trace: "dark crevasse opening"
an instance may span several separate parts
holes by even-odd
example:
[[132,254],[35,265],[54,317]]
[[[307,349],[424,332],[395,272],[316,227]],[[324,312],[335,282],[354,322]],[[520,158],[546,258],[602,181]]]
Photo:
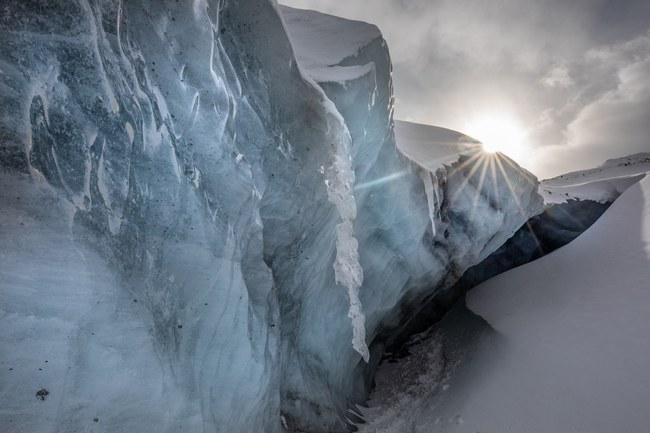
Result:
[[449,290],[435,291],[433,296],[421,304],[419,308],[404,312],[404,316],[411,318],[403,320],[404,325],[397,329],[385,330],[377,341],[381,341],[385,346],[384,360],[401,358],[409,354],[408,343],[414,335],[424,332],[442,319],[465,294],[468,290],[497,275],[537,259],[571,242],[592,225],[609,207],[613,202],[602,203],[589,200],[570,200],[564,203],[548,205],[542,213],[531,218],[503,245],[479,264],[469,268]]

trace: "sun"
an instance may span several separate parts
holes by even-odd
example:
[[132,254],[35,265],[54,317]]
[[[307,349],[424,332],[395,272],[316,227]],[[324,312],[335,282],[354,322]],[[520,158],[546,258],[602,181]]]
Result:
[[515,160],[519,161],[525,158],[526,151],[525,147],[526,135],[525,129],[521,125],[514,116],[504,113],[489,113],[478,117],[470,121],[466,122],[465,133],[481,142],[484,151],[490,153],[502,153]]

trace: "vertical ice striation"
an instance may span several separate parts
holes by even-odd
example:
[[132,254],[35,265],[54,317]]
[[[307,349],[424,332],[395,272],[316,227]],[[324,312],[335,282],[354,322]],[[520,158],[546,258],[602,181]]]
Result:
[[348,288],[349,306],[348,317],[350,318],[353,332],[352,343],[352,347],[361,355],[365,362],[369,362],[369,350],[366,342],[365,319],[362,309],[362,305],[359,296],[359,290],[363,281],[363,270],[359,262],[358,247],[358,243],[353,234],[353,226],[351,221],[345,221],[337,225],[337,237],[336,246],[337,250],[336,259],[334,265],[336,282]]
[[359,295],[359,289],[363,282],[363,270],[359,262],[358,243],[354,236],[354,228],[353,224],[356,217],[356,207],[352,190],[354,176],[349,163],[349,159],[339,154],[339,150],[337,149],[335,165],[326,171],[329,175],[326,183],[328,190],[328,199],[335,204],[342,220],[336,227],[336,257],[333,265],[335,273],[335,279],[336,283],[346,287],[348,291],[349,305],[348,317],[350,318],[353,332],[352,341],[352,346],[363,358],[367,363],[369,359],[369,353],[365,338],[365,320]]
[[[16,107],[0,117],[1,214],[0,219],[0,288],[3,298],[0,341],[13,349],[0,352],[0,362],[13,370],[3,369],[0,386],[11,391],[1,397],[0,424],[20,431],[87,430],[96,417],[103,429],[140,432],[178,430],[278,431],[279,423],[278,329],[268,325],[277,323],[279,311],[271,273],[262,256],[263,242],[259,203],[265,186],[253,152],[236,139],[242,129],[257,137],[266,136],[254,110],[241,96],[240,78],[232,73],[231,60],[220,39],[219,2],[117,1],[24,2],[4,1],[0,24],[0,105]],[[49,391],[46,401],[37,401],[33,394],[41,387]],[[237,162],[235,155],[245,151],[251,159]],[[241,417],[234,408],[244,408],[247,416]]]
[[[390,341],[392,335],[426,299],[443,296],[465,269],[479,261],[510,237],[529,216],[541,211],[541,199],[535,191],[537,180],[509,162],[503,162],[503,170],[512,182],[512,192],[503,176],[485,183],[480,180],[488,158],[480,155],[478,142],[454,131],[403,122],[392,122],[391,64],[386,44],[375,26],[318,13],[282,7],[282,13],[302,71],[320,86],[342,116],[351,137],[352,166],[357,186],[354,192],[357,209],[354,233],[359,245],[359,261],[365,274],[359,292],[365,316],[366,338],[370,353],[370,363],[364,364],[340,347],[347,343],[320,336],[315,330],[326,322],[329,334],[343,335],[340,322],[328,320],[333,316],[323,311],[322,302],[303,301],[299,307],[306,319],[299,322],[303,335],[322,339],[326,350],[308,343],[301,343],[300,365],[308,365],[308,380],[288,380],[284,391],[286,396],[304,396],[305,404],[285,404],[284,410],[300,428],[322,431],[341,431],[341,408],[348,419],[353,419],[353,405],[364,400],[384,344]],[[313,380],[315,369],[326,380]],[[309,291],[317,294],[315,299],[324,300],[323,292]],[[338,419],[329,415],[333,412],[340,414]]]
[[[349,301],[348,317],[350,318],[353,333],[352,340],[352,347],[361,355],[365,362],[369,361],[370,354],[366,343],[365,320],[359,295],[359,290],[363,282],[363,270],[359,262],[358,243],[354,235],[354,223],[357,213],[357,209],[353,189],[355,181],[355,175],[351,165],[350,144],[350,136],[346,129],[339,139],[333,145],[334,150],[332,164],[324,170],[327,193],[329,201],[335,205],[341,219],[340,223],[336,227],[336,257],[333,265],[336,283],[347,288]],[[338,114],[332,103],[328,104],[334,113]]]
[[[0,423],[19,431],[83,431],[96,427],[110,431],[279,432],[282,414],[288,425],[316,431],[344,431],[351,421],[350,409],[364,400],[386,337],[421,300],[441,292],[470,266],[500,245],[527,217],[516,212],[503,179],[495,181],[497,191],[482,191],[478,174],[465,168],[458,155],[437,173],[440,185],[423,183],[417,165],[397,152],[393,125],[391,67],[387,47],[375,26],[281,8],[269,0],[213,0],[201,1],[99,0],[56,2],[6,0],[0,18],[0,106],[9,108],[0,117],[0,346],[0,389]],[[529,213],[536,212],[536,183],[514,166],[507,166],[519,204]],[[291,45],[288,33],[323,32],[305,41],[333,43],[319,46],[314,62],[305,65],[303,48]],[[45,401],[34,397],[41,388],[49,390]]]
[[431,173],[430,171],[424,169],[420,170],[419,174],[423,182],[428,206],[429,217],[431,222],[432,234],[435,237],[437,233],[435,221],[438,205],[437,177],[435,173]]

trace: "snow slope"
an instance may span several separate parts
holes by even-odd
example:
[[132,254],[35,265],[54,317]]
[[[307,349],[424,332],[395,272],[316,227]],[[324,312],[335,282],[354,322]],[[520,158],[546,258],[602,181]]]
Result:
[[540,193],[547,204],[565,202],[569,200],[591,200],[603,203],[613,201],[630,186],[640,180],[643,174],[650,171],[650,153],[641,153],[625,157],[609,160],[599,167],[587,170],[572,172],[550,179],[545,180],[540,183]]
[[476,287],[467,295],[467,305],[477,316],[469,322],[487,321],[474,330],[474,340],[462,355],[450,356],[456,346],[469,345],[451,336],[460,322],[473,315],[469,312],[446,321],[434,332],[439,338],[431,338],[417,353],[445,353],[421,365],[410,387],[393,398],[391,404],[368,412],[378,417],[361,430],[371,432],[508,432],[549,433],[553,432],[636,433],[647,431],[650,424],[650,413],[647,409],[650,398],[650,282],[650,179],[645,178],[625,192],[594,225],[572,243],[538,260],[500,275]]

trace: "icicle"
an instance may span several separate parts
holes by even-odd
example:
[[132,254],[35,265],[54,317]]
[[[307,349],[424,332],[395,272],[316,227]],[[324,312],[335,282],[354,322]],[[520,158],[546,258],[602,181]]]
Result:
[[[354,236],[354,222],[357,212],[356,203],[353,191],[355,176],[352,166],[350,154],[350,145],[351,139],[346,129],[345,132],[335,139],[332,165],[324,169],[325,181],[329,201],[335,205],[342,221],[337,225],[336,254],[334,265],[336,283],[348,288],[349,306],[348,317],[350,318],[353,332],[352,345],[365,361],[369,361],[369,351],[366,341],[365,318],[359,296],[359,290],[364,280],[363,271],[359,261],[358,242]],[[344,124],[332,103],[331,114],[339,118],[340,123]]]
[[[437,178],[434,174],[427,170],[420,170],[420,176],[423,182],[428,206],[429,216],[432,228],[432,233],[434,237],[437,233],[436,230],[435,217],[437,206],[438,201],[437,186]],[[434,182],[434,178],[435,180],[435,185]]]

